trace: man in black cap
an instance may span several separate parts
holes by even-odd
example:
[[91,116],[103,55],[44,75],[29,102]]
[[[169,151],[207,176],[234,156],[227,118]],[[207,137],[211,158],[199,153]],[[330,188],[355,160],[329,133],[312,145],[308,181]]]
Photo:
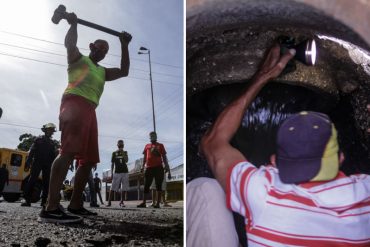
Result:
[[230,210],[238,213],[245,218],[245,229],[248,240],[248,246],[316,246],[370,246],[370,233],[369,229],[370,215],[370,176],[362,174],[348,177],[339,170],[339,166],[345,157],[339,152],[336,129],[327,115],[315,112],[301,112],[288,117],[280,126],[277,135],[277,153],[271,156],[271,166],[254,167],[240,151],[231,146],[230,142],[240,125],[246,110],[262,88],[271,80],[278,76],[295,53],[293,49],[283,55],[280,54],[280,48],[277,44],[269,52],[261,67],[241,95],[227,106],[202,138],[200,147],[217,181],[205,178],[197,179],[187,184],[187,245],[192,246],[239,246],[238,239]]
[[29,154],[26,161],[26,168],[31,168],[30,175],[24,190],[24,194],[25,202],[22,203],[21,206],[31,206],[31,199],[32,191],[41,171],[42,173],[42,186],[43,184],[41,206],[45,206],[48,194],[50,176],[51,166],[54,160],[58,153],[57,144],[52,140],[52,136],[56,131],[56,127],[53,123],[49,123],[44,125],[41,129],[45,134],[36,138],[31,146]]

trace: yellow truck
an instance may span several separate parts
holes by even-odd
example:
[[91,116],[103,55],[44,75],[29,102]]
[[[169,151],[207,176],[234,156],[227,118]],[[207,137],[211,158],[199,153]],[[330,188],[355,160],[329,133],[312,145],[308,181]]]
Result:
[[[0,148],[0,165],[5,164],[7,169],[9,173],[9,185],[5,184],[5,186],[2,194],[4,199],[9,202],[13,202],[18,201],[23,192],[23,189],[29,176],[30,171],[25,167],[25,163],[28,153],[23,151],[5,148]],[[42,189],[42,182],[40,177],[34,187],[31,198],[31,202],[37,202],[40,198],[41,193]]]

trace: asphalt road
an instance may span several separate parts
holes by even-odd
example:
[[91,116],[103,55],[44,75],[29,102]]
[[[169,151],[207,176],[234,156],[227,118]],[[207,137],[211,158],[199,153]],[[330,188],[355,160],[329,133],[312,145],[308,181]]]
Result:
[[[125,208],[120,208],[117,202],[113,202],[112,207],[102,207],[95,209],[90,208],[88,203],[84,204],[86,208],[97,212],[99,216],[93,216],[85,217],[82,224],[67,225],[37,222],[38,215],[41,209],[40,204],[34,204],[30,207],[21,207],[20,202],[12,203],[0,201],[0,246],[92,246],[174,246],[183,246],[183,202],[172,203],[172,207],[156,209],[152,208],[136,208],[138,201],[131,201],[127,203]],[[66,201],[61,204],[66,208],[68,204]]]

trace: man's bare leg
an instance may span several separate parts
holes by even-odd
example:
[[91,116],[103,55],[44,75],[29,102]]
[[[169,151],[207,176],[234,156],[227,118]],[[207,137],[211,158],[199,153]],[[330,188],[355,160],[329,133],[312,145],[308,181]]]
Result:
[[152,204],[154,207],[156,200],[156,198],[155,200],[156,196],[156,190],[152,190]]
[[127,201],[127,191],[122,191],[121,197],[121,201],[120,205],[124,207],[125,207],[124,202],[125,201]]
[[79,166],[76,172],[75,178],[74,187],[71,199],[69,206],[69,208],[74,209],[80,209],[83,205],[82,195],[88,180],[88,178],[91,172],[91,170],[94,164],[85,164]]
[[69,169],[70,164],[72,164],[74,155],[70,154],[63,154],[62,156],[60,153],[54,161],[52,165],[50,177],[49,190],[48,198],[46,208],[47,211],[51,211],[56,209],[59,207],[60,199],[60,191],[64,180],[68,172],[68,167]]
[[122,208],[123,204],[123,200],[124,196],[123,198],[124,192],[125,191],[121,190],[121,199],[119,203],[119,204]]
[[110,189],[108,200],[108,202],[107,206],[111,206],[112,194],[112,189]]
[[162,191],[158,191],[157,189],[157,193],[156,191],[157,195],[157,197],[156,206],[160,206],[161,199]]

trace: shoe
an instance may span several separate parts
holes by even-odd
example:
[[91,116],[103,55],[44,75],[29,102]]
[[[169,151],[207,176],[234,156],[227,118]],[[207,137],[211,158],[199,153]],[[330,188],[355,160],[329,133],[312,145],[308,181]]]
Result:
[[82,207],[78,209],[73,209],[69,207],[66,209],[71,213],[76,215],[89,216],[94,216],[99,215],[95,212],[93,212],[88,210],[83,207]]
[[146,208],[146,203],[142,203],[136,206],[139,208]]
[[111,203],[109,203],[108,202],[107,207],[110,207],[111,205]]
[[149,206],[154,208],[155,206],[155,204],[153,203]]
[[32,204],[28,202],[25,202],[21,203],[21,206],[24,207],[30,207],[31,205]]
[[165,207],[171,207],[173,206],[167,203],[166,203],[162,206]]
[[60,203],[58,206],[58,207],[61,211],[65,213],[66,210],[65,209]]
[[83,220],[83,218],[75,215],[70,215],[65,213],[59,208],[55,209],[57,210],[47,211],[43,208],[40,213],[39,216],[38,221],[44,223],[81,223]]
[[89,205],[91,206],[89,207],[100,207],[97,203],[93,203]]
[[158,204],[154,205],[154,208],[160,208],[160,206],[161,205]]
[[125,207],[125,204],[122,202],[120,202],[119,206],[121,207]]

